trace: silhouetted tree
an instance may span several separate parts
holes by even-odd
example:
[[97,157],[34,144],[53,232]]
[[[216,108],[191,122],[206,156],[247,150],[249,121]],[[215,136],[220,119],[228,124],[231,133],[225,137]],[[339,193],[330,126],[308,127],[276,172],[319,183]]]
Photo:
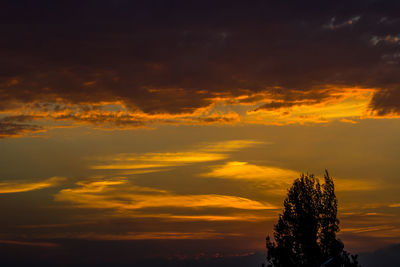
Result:
[[283,213],[279,215],[278,223],[274,227],[274,242],[267,236],[267,247],[268,251],[267,258],[268,266],[275,267],[306,267],[331,266],[358,267],[357,255],[353,256],[343,250],[344,245],[340,240],[336,239],[336,234],[339,230],[339,221],[337,218],[337,201],[335,193],[333,180],[326,170],[324,178],[326,182],[321,186],[318,180],[312,175],[306,175],[302,174],[300,178],[296,179],[291,187],[288,191],[287,197],[284,201],[284,208]]

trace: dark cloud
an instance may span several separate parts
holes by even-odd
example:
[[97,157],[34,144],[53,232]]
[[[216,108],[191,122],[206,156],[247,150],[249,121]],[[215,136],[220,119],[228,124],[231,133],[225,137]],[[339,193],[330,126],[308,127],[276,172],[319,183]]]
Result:
[[[266,91],[275,96],[277,101],[287,102],[300,91],[310,94],[328,86],[356,86],[379,89],[370,106],[381,115],[399,111],[399,102],[395,101],[400,83],[399,44],[395,41],[400,32],[399,1],[393,1],[269,1],[255,1],[250,4],[245,1],[203,1],[197,3],[184,1],[147,1],[143,2],[118,0],[120,1],[69,1],[65,4],[52,1],[6,1],[6,8],[1,8],[0,30],[3,37],[0,43],[2,62],[0,69],[0,109],[6,109],[16,103],[50,102],[62,99],[65,103],[82,104],[97,103],[103,101],[122,101],[132,110],[141,110],[149,114],[166,113],[175,114],[189,112],[212,104],[212,98],[221,94],[233,96],[243,94],[243,90],[252,93]],[[326,98],[330,93],[309,95],[310,100],[317,102]]]
[[1,119],[0,120],[0,140],[1,138],[12,137],[16,137],[22,135],[22,134],[39,132],[44,130],[44,127],[39,125],[28,124],[24,123],[18,123],[18,122],[27,120],[22,116],[18,116],[15,121],[11,119],[13,118],[8,117]]
[[262,110],[273,110],[286,107],[290,107],[295,105],[299,105],[299,103],[291,102],[278,102],[274,101],[269,103],[268,103],[261,106],[256,109],[255,110],[255,111]]
[[373,98],[371,102],[371,105],[378,115],[392,114],[400,114],[400,86],[399,89],[386,90],[382,90],[376,93]]

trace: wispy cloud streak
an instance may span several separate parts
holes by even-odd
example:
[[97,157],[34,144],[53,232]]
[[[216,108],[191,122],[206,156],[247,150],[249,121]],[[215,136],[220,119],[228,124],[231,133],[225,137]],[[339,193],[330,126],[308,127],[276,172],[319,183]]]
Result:
[[261,210],[274,209],[274,206],[245,198],[234,196],[212,194],[194,195],[178,195],[166,191],[140,187],[130,185],[126,180],[119,180],[116,181],[79,182],[77,188],[67,189],[62,190],[54,197],[58,201],[69,202],[74,204],[78,207],[100,209],[114,209],[122,211],[161,207],[180,208],[229,208],[249,210]]
[[59,177],[54,177],[38,182],[10,182],[12,181],[4,182],[0,182],[0,194],[15,193],[31,191],[38,190],[42,189],[59,185],[59,184],[65,180],[65,178]]

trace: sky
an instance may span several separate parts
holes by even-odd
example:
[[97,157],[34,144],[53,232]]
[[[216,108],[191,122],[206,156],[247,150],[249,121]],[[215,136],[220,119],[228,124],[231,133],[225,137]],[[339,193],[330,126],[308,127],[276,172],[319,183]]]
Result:
[[130,1],[126,0],[68,1],[22,1],[3,1],[0,11],[0,179],[0,246],[11,261],[21,255],[53,261],[109,262],[142,259],[189,259],[253,255],[265,252],[265,236],[272,235],[288,188],[303,173],[314,174],[321,179],[326,168],[334,179],[339,206],[340,234],[346,249],[354,253],[363,253],[400,243],[400,157],[400,2],[394,0],[324,1]]

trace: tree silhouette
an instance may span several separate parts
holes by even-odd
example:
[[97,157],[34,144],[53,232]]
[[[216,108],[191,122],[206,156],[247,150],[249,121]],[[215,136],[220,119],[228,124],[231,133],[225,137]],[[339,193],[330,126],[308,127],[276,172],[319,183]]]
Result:
[[278,223],[274,227],[274,242],[268,235],[266,244],[268,249],[267,260],[267,266],[274,267],[306,267],[331,266],[358,267],[357,256],[351,255],[343,250],[344,246],[342,242],[336,238],[336,234],[339,230],[339,221],[337,218],[337,201],[335,193],[333,180],[326,170],[324,178],[325,183],[321,186],[318,180],[312,175],[306,175],[302,174],[300,178],[296,179],[291,187],[288,191],[287,197],[284,201],[284,208],[283,213],[279,215]]

